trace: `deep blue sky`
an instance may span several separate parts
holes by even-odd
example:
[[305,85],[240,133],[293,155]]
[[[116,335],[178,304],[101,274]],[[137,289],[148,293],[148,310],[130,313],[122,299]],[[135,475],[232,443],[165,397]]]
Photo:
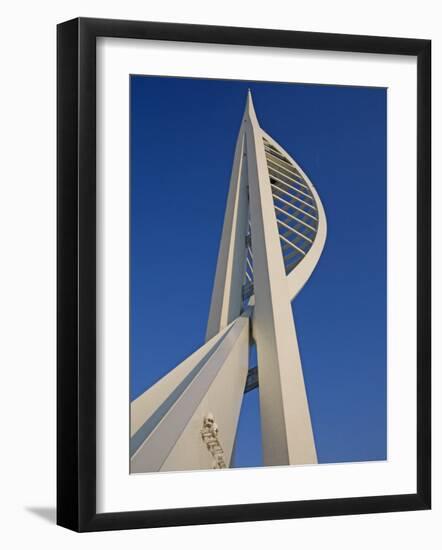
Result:
[[[252,91],[259,124],[295,158],[314,183],[324,205],[328,221],[328,235],[324,252],[311,278],[293,304],[319,462],[335,462],[386,459],[386,89],[258,82],[131,76],[131,396],[132,400],[203,344],[235,144],[248,88]],[[258,392],[246,394],[239,427],[236,461],[238,466],[261,465]]]

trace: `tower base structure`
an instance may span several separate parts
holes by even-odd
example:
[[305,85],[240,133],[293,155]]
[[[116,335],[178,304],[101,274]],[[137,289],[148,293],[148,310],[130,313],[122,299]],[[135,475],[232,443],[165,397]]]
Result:
[[247,373],[249,346],[249,317],[240,316],[153,386],[131,403],[131,473],[221,468],[230,466]]

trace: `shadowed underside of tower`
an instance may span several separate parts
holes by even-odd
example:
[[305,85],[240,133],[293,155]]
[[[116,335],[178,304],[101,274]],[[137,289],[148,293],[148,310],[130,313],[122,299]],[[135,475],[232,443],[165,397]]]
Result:
[[[131,403],[131,473],[141,472],[222,468],[231,466],[237,426],[244,392],[259,387],[261,427],[264,465],[312,464],[317,462],[316,452],[291,303],[310,276],[320,257],[326,239],[326,218],[320,199],[313,185],[300,167],[276,141],[260,128],[249,91],[236,146],[206,334],[206,343],[143,394]],[[249,346],[256,343],[258,366],[249,369]]]

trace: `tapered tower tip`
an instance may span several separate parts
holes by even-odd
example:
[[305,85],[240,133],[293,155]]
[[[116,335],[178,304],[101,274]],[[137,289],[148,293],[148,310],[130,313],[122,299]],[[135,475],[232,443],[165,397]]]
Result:
[[256,115],[253,102],[252,94],[250,88],[249,88],[247,92],[247,97],[245,111],[246,115],[247,115],[252,119],[256,120]]

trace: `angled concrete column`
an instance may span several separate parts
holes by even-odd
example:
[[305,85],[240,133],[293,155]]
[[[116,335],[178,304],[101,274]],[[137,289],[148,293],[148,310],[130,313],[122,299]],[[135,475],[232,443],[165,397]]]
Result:
[[137,399],[132,406],[130,471],[133,473],[203,469],[226,467],[230,464],[247,372],[249,341],[249,318],[245,315],[238,318]]
[[254,261],[254,278],[255,302],[253,320],[253,332],[257,346],[261,419],[264,461],[266,465],[308,464],[317,462],[316,452],[303,376],[286,275],[264,149],[263,138],[249,93],[244,121],[246,139],[252,242]]
[[226,209],[214,283],[206,335],[206,340],[210,339],[234,319],[240,315],[242,302],[242,286],[244,275],[245,251],[245,239],[248,221],[247,172],[247,165],[244,161],[245,152],[244,133],[241,129],[237,140]]

